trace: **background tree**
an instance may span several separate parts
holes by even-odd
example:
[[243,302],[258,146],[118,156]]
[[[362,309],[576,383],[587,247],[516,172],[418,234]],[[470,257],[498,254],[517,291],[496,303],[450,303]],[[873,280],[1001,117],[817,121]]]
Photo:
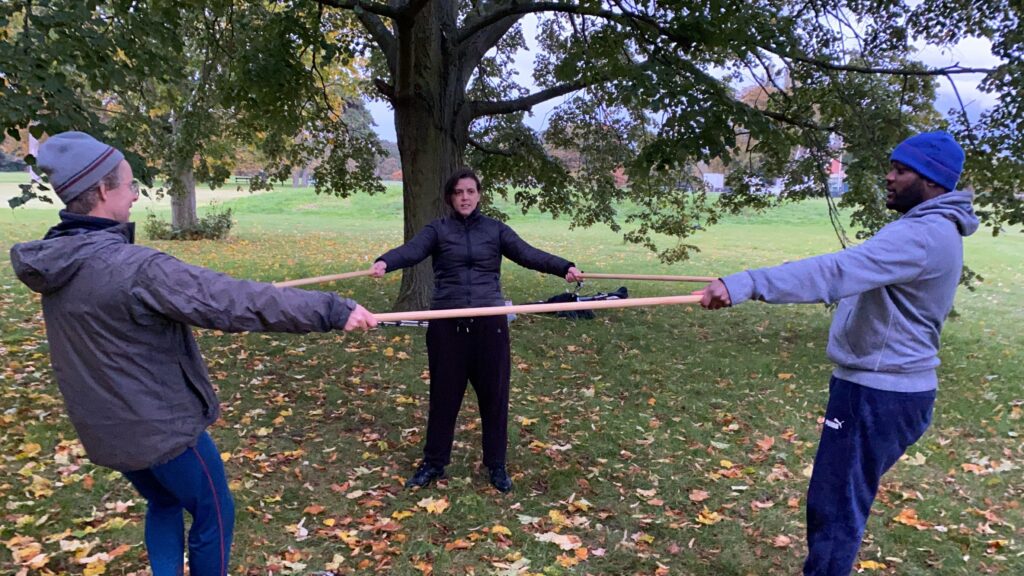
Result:
[[[0,111],[7,133],[18,138],[17,128],[30,126],[36,136],[74,129],[96,133],[127,151],[136,173],[149,183],[160,177],[172,199],[172,225],[183,230],[196,224],[195,184],[222,185],[230,175],[239,149],[252,148],[267,165],[249,184],[254,188],[265,187],[316,160],[323,184],[338,192],[382,190],[372,173],[379,147],[363,116],[359,116],[354,76],[354,44],[344,15],[323,15],[316,5],[287,10],[271,3],[166,1],[57,1],[39,5],[32,2],[12,2],[0,7],[0,23],[5,27],[0,49],[4,80]],[[36,195],[27,188],[20,203]]]

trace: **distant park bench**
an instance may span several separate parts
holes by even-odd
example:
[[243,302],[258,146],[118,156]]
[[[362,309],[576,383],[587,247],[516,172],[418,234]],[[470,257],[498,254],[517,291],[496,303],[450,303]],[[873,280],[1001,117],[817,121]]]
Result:
[[252,177],[250,176],[235,176],[234,178],[234,182],[236,183],[240,183],[244,182],[247,183],[251,181]]

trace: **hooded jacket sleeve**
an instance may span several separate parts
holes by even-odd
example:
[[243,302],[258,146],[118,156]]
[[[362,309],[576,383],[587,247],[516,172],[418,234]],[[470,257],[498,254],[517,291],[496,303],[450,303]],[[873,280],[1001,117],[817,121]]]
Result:
[[502,254],[521,266],[554,275],[564,276],[574,264],[560,257],[535,248],[520,238],[513,229],[504,223],[500,223],[500,244]]
[[927,234],[923,226],[898,221],[884,228],[864,243],[841,251],[800,260],[773,267],[749,270],[728,276],[722,279],[728,290],[733,306],[752,299],[773,303],[808,303],[821,302],[830,303],[880,287],[912,281],[924,271],[928,260]]
[[164,253],[156,253],[143,262],[130,293],[138,305],[175,321],[195,326],[231,332],[252,331],[268,331],[297,333],[322,332],[343,328],[356,303],[331,293],[276,287],[270,284],[236,279],[205,268],[190,265]]
[[404,244],[385,253],[376,259],[376,261],[384,261],[388,272],[415,265],[422,261],[434,251],[438,240],[437,221],[434,221],[423,228],[418,234]]

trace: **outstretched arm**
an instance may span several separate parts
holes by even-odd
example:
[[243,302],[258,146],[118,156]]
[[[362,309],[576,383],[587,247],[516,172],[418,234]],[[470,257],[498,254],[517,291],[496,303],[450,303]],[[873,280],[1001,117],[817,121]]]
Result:
[[301,333],[374,327],[376,322],[372,315],[353,300],[343,299],[332,293],[275,287],[271,284],[236,279],[208,269],[187,264],[167,254],[155,252],[140,269],[131,290],[133,313],[138,321],[145,324],[154,320],[154,314],[185,324],[230,332],[253,331],[267,331]]
[[751,298],[771,303],[796,303],[833,302],[880,287],[912,281],[922,273],[928,258],[928,239],[924,231],[911,224],[898,222],[899,226],[891,224],[863,244],[837,252],[796,261],[773,267],[749,270],[728,276],[711,284],[702,292],[705,296],[701,303],[708,309],[739,304]]
[[508,226],[502,223],[499,240],[502,254],[521,266],[542,272],[565,277],[567,282],[575,282],[582,279],[581,273],[572,262],[560,257],[543,251],[534,247],[523,240]]

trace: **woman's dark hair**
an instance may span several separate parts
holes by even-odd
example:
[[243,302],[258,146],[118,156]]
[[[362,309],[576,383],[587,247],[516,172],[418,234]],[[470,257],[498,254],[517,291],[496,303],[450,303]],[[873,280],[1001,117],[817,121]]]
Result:
[[469,178],[475,181],[478,192],[482,192],[480,179],[474,171],[468,168],[461,168],[452,174],[452,175],[447,181],[444,188],[445,198],[445,204],[451,207],[450,197],[455,194],[455,190],[456,186],[460,180]]

